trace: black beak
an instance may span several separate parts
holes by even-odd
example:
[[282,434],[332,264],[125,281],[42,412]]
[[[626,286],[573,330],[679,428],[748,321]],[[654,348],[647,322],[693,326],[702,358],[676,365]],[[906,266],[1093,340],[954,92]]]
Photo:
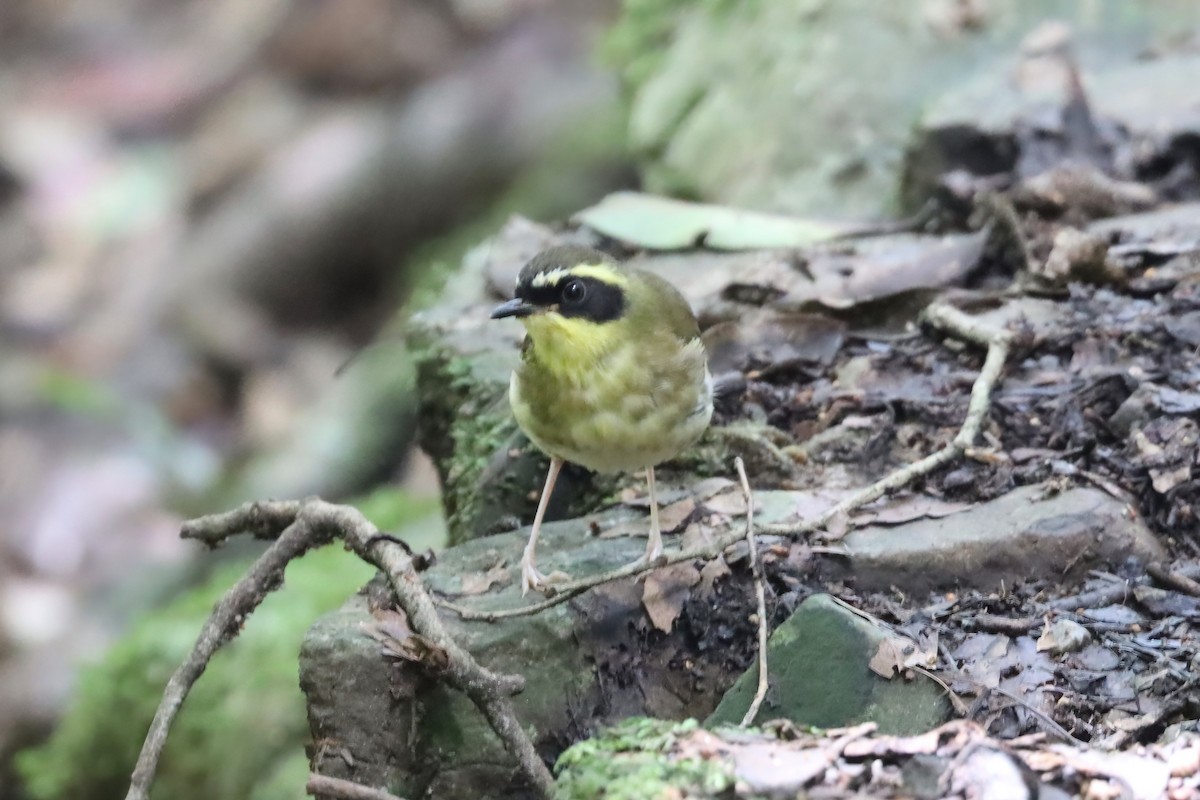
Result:
[[535,307],[527,303],[520,298],[513,298],[513,299],[499,305],[494,308],[490,314],[490,319],[498,319],[508,317],[523,317],[531,315],[534,311]]

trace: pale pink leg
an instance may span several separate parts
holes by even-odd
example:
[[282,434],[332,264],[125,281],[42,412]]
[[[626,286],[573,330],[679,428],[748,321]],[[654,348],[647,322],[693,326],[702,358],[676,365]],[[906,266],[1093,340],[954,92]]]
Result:
[[646,473],[650,505],[651,518],[649,536],[645,558],[646,562],[653,562],[662,556],[663,546],[660,528],[656,491],[654,467],[648,467]]
[[522,593],[523,597],[530,589],[539,590],[547,584],[547,577],[537,570],[535,550],[540,529],[550,497],[563,464],[563,460],[556,458],[551,458],[549,469],[532,526],[530,537],[525,547],[521,561],[522,581]]

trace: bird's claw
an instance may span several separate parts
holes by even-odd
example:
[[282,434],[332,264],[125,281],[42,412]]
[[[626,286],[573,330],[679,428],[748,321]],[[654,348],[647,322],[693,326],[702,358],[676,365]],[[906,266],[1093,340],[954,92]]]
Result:
[[548,590],[552,590],[552,585],[569,581],[569,576],[560,571],[556,571],[547,576],[538,570],[532,556],[526,552],[521,561],[522,589],[522,596],[526,595],[531,590],[545,594]]
[[649,543],[642,560],[646,563],[652,564],[663,558],[663,548],[661,539],[656,542],[653,541]]

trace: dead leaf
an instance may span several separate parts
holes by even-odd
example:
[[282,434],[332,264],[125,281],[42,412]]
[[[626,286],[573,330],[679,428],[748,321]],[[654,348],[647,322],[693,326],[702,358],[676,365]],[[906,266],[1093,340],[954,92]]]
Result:
[[831,517],[825,526],[825,538],[829,540],[836,540],[844,537],[849,530],[851,521],[848,515],[843,512],[839,512]]
[[1002,670],[1010,666],[1012,661],[1008,658],[1011,642],[1010,637],[1000,634],[982,633],[969,636],[952,654],[954,660],[963,663],[962,671],[968,679],[985,687],[994,688],[1000,684]]
[[732,573],[721,553],[717,556],[709,561],[701,568],[699,586],[702,593],[708,595],[712,594],[716,582]]
[[897,673],[912,667],[930,668],[936,665],[937,657],[937,632],[922,637],[921,643],[902,635],[892,633],[883,638],[868,665],[870,669],[883,677],[890,679]]
[[701,580],[701,574],[691,562],[670,565],[651,572],[646,576],[643,589],[642,603],[654,627],[665,633],[669,633],[675,621],[681,613],[689,594],[689,590]]
[[421,635],[413,632],[403,611],[381,609],[372,613],[374,621],[364,626],[366,634],[380,643],[385,657],[417,663],[436,671],[444,670],[449,665],[449,657],[445,650]]
[[696,203],[631,191],[618,191],[608,195],[597,204],[575,214],[575,220],[611,238],[647,249],[672,250],[701,246],[718,250],[750,250],[799,247],[830,239],[862,228],[861,224],[820,221],[718,205]]
[[1162,761],[1132,752],[1103,752],[1071,748],[1064,745],[1053,745],[1052,749],[1063,756],[1068,767],[1084,775],[1109,777],[1129,787],[1133,798],[1155,798],[1164,796],[1170,775],[1169,767]]
[[473,596],[483,594],[490,590],[493,586],[507,584],[510,579],[510,571],[506,566],[506,560],[502,559],[485,572],[470,573],[462,577],[460,595],[465,596]]
[[792,495],[795,499],[794,513],[801,519],[810,519],[823,513],[854,492],[849,490],[818,489],[820,490],[796,492]]
[[662,533],[673,533],[679,530],[693,514],[697,506],[696,502],[692,497],[688,496],[661,509],[659,513],[660,529]]
[[[660,531],[665,534],[675,533],[685,525],[696,509],[696,501],[690,497],[684,498],[660,509],[659,515]],[[647,516],[621,521],[599,532],[598,538],[605,539],[648,536],[650,525]]]
[[847,331],[845,323],[823,315],[761,312],[754,317],[719,323],[707,329],[702,338],[709,357],[709,367],[716,374],[731,372],[745,372],[751,369],[769,370],[801,363],[829,365],[840,349]]
[[691,522],[684,530],[681,536],[680,547],[686,550],[711,542],[712,538],[712,529],[708,526],[702,523],[696,522]]
[[[684,497],[691,496],[698,504],[710,497],[737,486],[732,480],[722,477],[712,477],[700,481],[686,489],[659,490],[658,497],[661,508],[671,504]],[[628,486],[619,493],[618,500],[623,505],[638,508],[648,509],[650,504],[649,496],[642,486]]]
[[906,657],[902,642],[893,637],[888,636],[881,639],[875,654],[871,658],[868,665],[871,670],[877,674],[890,680],[896,673],[904,668]]
[[689,489],[692,496],[696,501],[701,503],[711,497],[720,493],[734,488],[737,484],[729,478],[721,477],[717,476],[701,480],[695,484]]
[[603,530],[598,534],[598,538],[603,539],[608,539],[648,535],[648,524],[645,519],[639,518],[640,519],[627,520],[621,521]]
[[924,518],[938,519],[952,515],[971,508],[969,503],[955,502],[924,495],[908,495],[900,498],[893,498],[881,507],[869,506],[863,508],[853,519],[853,523],[857,526],[872,524],[883,525],[892,525],[901,524]]
[[745,516],[747,509],[746,497],[739,491],[737,492],[727,492],[710,498],[704,502],[704,507],[711,512],[731,517]]
[[734,770],[739,786],[746,785],[746,791],[757,796],[804,796],[803,788],[824,774],[831,764],[837,761],[839,754],[835,747],[813,748],[798,751],[781,748],[775,743],[754,743],[738,747],[734,752]]
[[1152,480],[1152,486],[1159,494],[1165,494],[1191,478],[1191,464],[1184,463],[1172,469],[1158,469],[1150,468],[1149,473]]

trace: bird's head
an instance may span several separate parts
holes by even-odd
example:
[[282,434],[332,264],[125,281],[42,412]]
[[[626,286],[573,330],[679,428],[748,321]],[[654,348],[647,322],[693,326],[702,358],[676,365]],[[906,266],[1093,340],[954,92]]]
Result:
[[579,351],[596,351],[605,349],[622,335],[622,328],[628,323],[630,303],[638,296],[634,275],[618,266],[612,258],[595,249],[567,245],[547,249],[529,261],[519,273],[513,299],[492,309],[491,318],[516,317],[522,322],[536,347],[557,349],[561,346]]

